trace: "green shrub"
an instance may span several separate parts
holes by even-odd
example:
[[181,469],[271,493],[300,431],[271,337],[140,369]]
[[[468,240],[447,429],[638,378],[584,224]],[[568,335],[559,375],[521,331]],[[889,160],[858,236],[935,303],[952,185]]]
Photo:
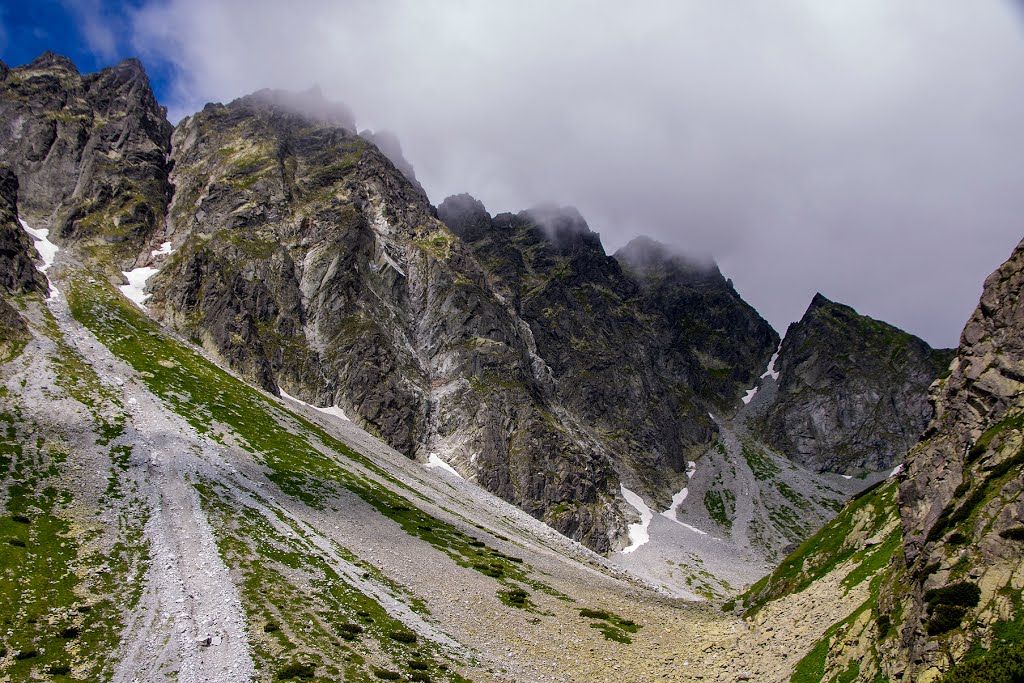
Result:
[[885,639],[891,629],[891,616],[887,613],[879,615],[876,621],[876,625],[878,630],[878,636],[879,640]]
[[941,588],[931,589],[925,593],[924,598],[930,610],[941,605],[955,606],[968,608],[977,606],[980,600],[981,590],[976,584],[969,582],[958,582]]
[[964,607],[943,604],[935,607],[930,618],[926,624],[926,628],[928,635],[932,636],[939,635],[959,627],[966,612]]
[[584,608],[579,611],[581,617],[588,618],[606,620],[610,619],[611,615],[607,612],[602,610],[593,610],[588,608]]
[[401,674],[393,671],[381,669],[374,669],[373,672],[375,677],[384,680],[401,680]]
[[951,545],[959,545],[967,543],[969,540],[967,536],[963,533],[958,531],[951,534],[947,539],[947,543]]
[[1024,541],[1024,526],[1018,526],[1006,529],[1000,532],[1000,536],[1005,539],[1012,540]]
[[1024,680],[1024,652],[1019,647],[1011,647],[1003,645],[985,653],[981,656],[970,661],[959,663],[942,679],[942,683],[1017,683]]
[[8,539],[8,543],[13,546],[24,548],[27,546],[24,540],[14,537]]
[[30,524],[30,519],[26,516],[19,514],[14,514],[11,519],[15,522],[23,524]]
[[276,632],[280,630],[280,628],[278,624],[274,622],[268,622],[264,625],[263,630],[265,633],[269,633]]
[[413,671],[410,675],[409,680],[414,681],[426,683],[430,683],[431,680],[430,675],[423,671]]
[[307,663],[294,662],[285,666],[277,672],[277,677],[279,680],[300,679],[310,679],[314,677],[316,668],[315,664]]
[[70,666],[63,664],[51,664],[48,668],[48,674],[54,675],[65,676],[69,674],[71,670]]
[[33,658],[38,656],[39,654],[38,650],[33,649],[16,652],[14,656],[15,660],[21,661]]
[[70,626],[63,629],[59,635],[63,638],[70,639],[79,638],[80,632],[78,628],[74,626]]
[[339,625],[338,629],[342,638],[349,641],[354,640],[364,631],[363,627],[357,624],[345,622]]
[[409,668],[413,670],[417,670],[424,671],[429,669],[429,665],[425,662],[417,660],[412,660],[407,663]]
[[387,635],[395,641],[408,644],[417,643],[417,636],[414,632],[406,630],[396,630],[391,632]]

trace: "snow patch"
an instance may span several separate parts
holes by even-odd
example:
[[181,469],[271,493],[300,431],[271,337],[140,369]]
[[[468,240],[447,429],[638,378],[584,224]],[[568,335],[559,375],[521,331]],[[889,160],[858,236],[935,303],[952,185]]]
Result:
[[621,493],[628,503],[637,510],[641,517],[641,522],[630,524],[628,531],[630,541],[630,545],[622,550],[623,555],[630,553],[650,541],[649,526],[653,518],[653,513],[640,496],[620,484]]
[[313,409],[319,412],[336,417],[343,420],[350,421],[349,419],[342,409],[336,406],[320,407],[307,403],[288,394],[278,386],[278,390],[282,397]]
[[43,260],[43,265],[38,267],[39,271],[45,273],[52,265],[59,250],[59,247],[48,239],[49,229],[33,229],[19,219],[18,220],[21,226],[25,231],[33,239],[35,248]]
[[843,478],[847,480],[849,480],[853,478],[852,475],[839,475]]
[[461,479],[463,478],[459,473],[446,462],[439,457],[436,453],[430,453],[428,456],[428,462],[424,465],[430,469],[441,469]]
[[741,399],[744,404],[749,404],[753,397],[757,394],[759,387],[755,386],[752,388],[747,390],[746,394]]
[[674,521],[678,521],[676,516],[678,509],[686,499],[688,495],[688,487],[685,487],[677,493],[673,495],[671,506],[660,514]]
[[129,299],[135,303],[141,308],[145,309],[145,303],[151,295],[144,292],[146,281],[160,270],[149,266],[145,266],[128,271],[123,271],[123,274],[128,281],[128,284],[119,286],[120,291]]
[[775,367],[778,360],[782,345],[780,341],[779,347],[770,359],[767,369],[761,376],[761,378],[771,377],[773,379],[777,380],[780,374]]
[[901,463],[894,468],[888,476],[888,478],[895,477],[903,471],[903,464]]
[[161,244],[159,248],[151,252],[152,256],[170,255],[172,252],[172,243],[168,241]]
[[[671,506],[660,514],[674,521],[678,521],[676,516],[679,508],[686,499],[688,495],[688,487],[685,487],[677,493],[673,495]],[[686,475],[688,479],[692,479],[696,471],[697,466],[695,461],[688,461]]]

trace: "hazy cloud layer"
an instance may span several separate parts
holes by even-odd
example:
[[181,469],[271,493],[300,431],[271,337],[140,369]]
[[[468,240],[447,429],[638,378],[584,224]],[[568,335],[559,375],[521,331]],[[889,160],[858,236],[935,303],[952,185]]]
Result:
[[935,345],[953,345],[980,292],[981,284],[1024,234],[1024,23],[1014,4],[987,0],[740,1],[592,2],[413,0],[388,2],[171,0],[144,4],[134,19],[134,42],[142,57],[168,60],[178,68],[171,114],[185,115],[210,100],[226,101],[262,86],[303,88],[315,83],[353,109],[360,127],[393,130],[434,203],[461,191],[478,196],[492,213],[550,201],[577,206],[611,252],[640,233],[698,252],[711,252],[743,295],[781,331],[801,314],[815,291],[924,336]]

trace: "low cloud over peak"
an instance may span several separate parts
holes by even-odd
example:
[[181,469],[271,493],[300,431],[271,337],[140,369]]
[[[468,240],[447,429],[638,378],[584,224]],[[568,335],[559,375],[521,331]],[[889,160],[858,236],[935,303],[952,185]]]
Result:
[[781,2],[656,2],[635,6],[617,2],[394,2],[308,0],[302,3],[152,0],[134,14],[133,38],[143,57],[175,65],[170,110],[181,117],[210,100],[225,100],[264,87],[300,88],[319,82],[328,97],[351,105],[362,126],[395,132],[420,182],[433,200],[468,191],[497,213],[550,202],[577,207],[611,252],[643,233],[690,253],[711,253],[740,292],[780,330],[800,315],[819,288],[871,315],[908,329],[936,345],[953,345],[979,294],[982,281],[1009,253],[1021,236],[1024,116],[1024,30],[1014,4],[990,0],[969,3],[877,0],[854,3]]

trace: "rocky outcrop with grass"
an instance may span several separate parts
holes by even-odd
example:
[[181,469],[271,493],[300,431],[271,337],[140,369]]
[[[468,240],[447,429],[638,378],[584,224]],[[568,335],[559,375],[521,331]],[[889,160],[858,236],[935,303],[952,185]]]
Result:
[[811,470],[851,474],[891,468],[898,464],[907,450],[917,442],[933,412],[928,401],[928,387],[948,366],[953,351],[932,348],[921,339],[883,322],[858,314],[855,310],[816,294],[802,319],[788,328],[775,368],[780,372],[776,400],[767,410],[758,428],[765,441]]
[[996,660],[1020,650],[1024,639],[1021,573],[1024,569],[1024,344],[1024,243],[987,279],[979,305],[965,327],[951,374],[934,387],[935,417],[928,427],[925,440],[909,454],[899,497],[905,543],[907,581],[892,585],[894,637],[899,646],[890,659],[890,672],[904,666],[922,676],[932,676],[969,655]]
[[[751,588],[733,608],[745,609],[752,629],[739,640],[741,648],[767,653],[750,664],[770,672],[774,662],[795,681],[837,680],[993,683],[1012,680],[1024,656],[1024,544],[1024,306],[1020,294],[1024,284],[1024,241],[986,282],[979,306],[966,325],[950,374],[932,385],[934,415],[920,442],[908,453],[903,473],[855,498],[837,517],[787,558],[771,575]],[[802,658],[794,663],[790,657],[795,650]]]
[[145,238],[162,222],[170,189],[168,179],[171,126],[166,118],[166,110],[157,103],[141,63],[133,58],[92,74],[80,74],[70,59],[47,52],[31,63],[10,69],[0,64],[0,147],[5,151],[3,162],[11,167],[20,181],[19,203],[22,215],[33,227],[51,230],[50,237],[59,243],[65,241],[99,242],[115,246],[110,252],[122,261],[134,257]]

